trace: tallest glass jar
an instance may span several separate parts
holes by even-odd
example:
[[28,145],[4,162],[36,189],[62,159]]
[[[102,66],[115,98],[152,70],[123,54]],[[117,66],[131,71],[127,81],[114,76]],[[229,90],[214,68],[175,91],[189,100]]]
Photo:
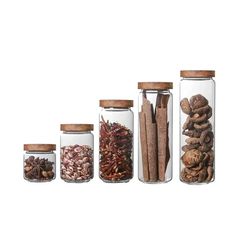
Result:
[[204,70],[190,71],[181,71],[180,74],[183,78],[180,83],[180,181],[191,184],[208,183],[214,181],[215,163],[215,147],[214,143],[215,135],[215,81],[212,79],[215,75],[215,71]]
[[133,100],[100,100],[100,107],[103,108],[100,114],[100,133],[99,142],[100,162],[99,160],[100,178],[105,182],[111,182],[115,183],[120,182],[128,182],[133,176],[133,111],[129,108],[133,107]]

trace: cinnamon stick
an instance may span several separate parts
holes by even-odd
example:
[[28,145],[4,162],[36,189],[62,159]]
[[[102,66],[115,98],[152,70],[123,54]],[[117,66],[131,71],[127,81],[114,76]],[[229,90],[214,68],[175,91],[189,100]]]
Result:
[[167,117],[167,109],[165,108],[157,108],[157,127],[158,135],[158,158],[159,176],[159,180],[161,181],[165,181],[165,173],[166,159],[167,133],[167,121],[166,123]]
[[150,181],[154,182],[157,181],[157,153],[156,149],[157,145],[156,128],[156,125],[155,120],[153,123],[153,111],[151,103],[144,97],[143,100],[143,105],[142,107],[145,114],[147,141],[148,164],[149,168],[149,177]]
[[145,182],[149,181],[149,171],[148,158],[147,141],[146,123],[145,114],[143,112],[139,112],[140,128],[140,139],[141,145],[142,159],[143,175],[143,179]]
[[169,121],[167,124],[167,138],[166,153],[166,158],[165,169],[165,173],[168,165],[168,163],[170,159],[170,155],[169,140]]
[[165,173],[167,165],[169,153],[168,151],[169,147],[168,142],[168,133],[167,114],[167,107],[169,96],[170,95],[164,95],[160,94],[157,96],[156,119],[157,126],[158,146],[158,175],[159,173],[158,179],[161,181],[165,181]]

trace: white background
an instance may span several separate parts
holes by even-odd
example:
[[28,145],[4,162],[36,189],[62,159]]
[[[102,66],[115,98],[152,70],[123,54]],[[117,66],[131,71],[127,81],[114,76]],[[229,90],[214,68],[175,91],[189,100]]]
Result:
[[[235,77],[236,41],[235,26],[236,18],[234,1],[200,0],[196,1],[182,0],[165,1],[159,0],[116,0],[87,0],[81,1],[37,0],[0,0],[0,114],[1,127],[0,214],[0,235],[82,235],[178,235],[221,234],[235,235],[235,213],[236,209],[235,178],[236,159],[235,154]],[[22,175],[22,166],[23,144],[38,142],[59,144],[59,124],[71,122],[95,123],[95,170],[98,170],[98,100],[103,98],[126,98],[135,100],[134,112],[137,112],[138,89],[137,81],[174,81],[174,178],[171,183],[159,185],[146,185],[137,180],[137,136],[135,144],[135,177],[129,184],[104,184],[96,175],[94,180],[86,184],[67,184],[60,180],[59,175],[54,182],[43,184],[34,184],[24,181]],[[179,73],[180,69],[215,69],[217,89],[216,136],[216,181],[212,184],[200,186],[188,186],[178,181],[178,93]],[[134,123],[137,128],[137,115]]]

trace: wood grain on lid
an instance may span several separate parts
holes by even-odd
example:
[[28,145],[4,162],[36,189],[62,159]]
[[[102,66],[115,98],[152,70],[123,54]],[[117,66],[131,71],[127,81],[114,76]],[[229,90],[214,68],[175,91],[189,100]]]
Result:
[[54,144],[24,144],[24,150],[27,151],[51,151],[56,150],[56,145]]
[[186,78],[208,78],[215,77],[215,71],[213,70],[184,70],[180,71],[180,76]]
[[156,90],[161,90],[172,89],[173,87],[173,83],[171,82],[138,82],[138,89]]
[[61,124],[61,131],[74,132],[92,131],[94,128],[93,124]]
[[99,102],[99,106],[102,107],[106,108],[110,107],[119,108],[126,108],[133,107],[133,100],[100,100]]

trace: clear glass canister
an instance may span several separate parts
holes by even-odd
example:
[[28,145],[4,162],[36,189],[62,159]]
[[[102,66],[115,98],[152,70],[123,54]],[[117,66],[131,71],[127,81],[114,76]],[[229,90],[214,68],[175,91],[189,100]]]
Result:
[[26,151],[24,155],[24,179],[25,179],[32,182],[46,182],[55,179],[56,175],[56,156],[54,152],[52,151],[56,150],[56,145],[54,144],[25,144],[24,146],[24,150]]
[[180,181],[191,184],[208,183],[214,181],[215,165],[215,147],[214,143],[215,137],[215,81],[211,78],[215,76],[215,71],[181,71],[179,75],[183,78],[180,83]]
[[139,166],[138,170],[139,174],[139,180],[146,183],[162,183],[170,181],[172,178],[172,118],[173,114],[172,99],[172,94],[169,90],[173,88],[173,83],[169,82],[138,82],[138,88],[142,90],[139,95]]
[[69,182],[75,183],[80,182],[87,182],[93,178],[94,172],[94,162],[93,157],[94,157],[93,153],[94,147],[94,138],[92,133],[93,129],[93,124],[61,124],[61,131],[63,131],[60,138],[60,143],[61,177],[64,181]]
[[99,140],[100,162],[99,160],[100,178],[105,182],[128,182],[133,176],[133,111],[129,108],[133,107],[133,100],[100,100],[100,107],[103,108],[100,114],[100,135]]

